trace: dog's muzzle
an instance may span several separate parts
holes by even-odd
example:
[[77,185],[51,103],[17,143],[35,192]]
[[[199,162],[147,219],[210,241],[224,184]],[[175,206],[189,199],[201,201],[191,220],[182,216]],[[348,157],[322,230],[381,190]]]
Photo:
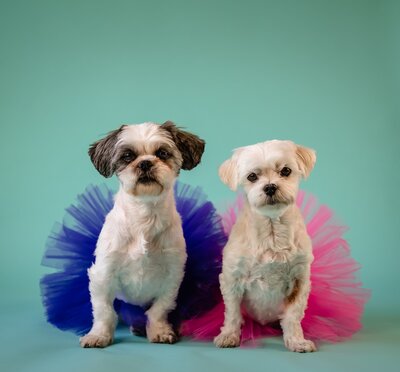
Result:
[[140,168],[140,175],[138,179],[138,182],[144,184],[149,184],[155,182],[157,182],[157,180],[152,173],[151,170],[154,164],[149,160],[142,160],[137,166],[139,170]]
[[266,195],[270,197],[272,197],[276,192],[278,187],[274,184],[267,184],[264,188],[263,190]]
[[144,172],[146,172],[150,170],[152,168],[153,164],[151,161],[147,160],[142,160],[138,165],[139,169]]

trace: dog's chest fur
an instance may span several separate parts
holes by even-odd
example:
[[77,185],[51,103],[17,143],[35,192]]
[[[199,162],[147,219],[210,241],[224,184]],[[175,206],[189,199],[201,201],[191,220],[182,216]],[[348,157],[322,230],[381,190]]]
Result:
[[161,294],[163,279],[168,275],[171,264],[169,260],[168,254],[163,248],[145,240],[143,236],[130,243],[126,248],[126,255],[121,261],[115,278],[117,290],[117,297],[133,304],[141,305],[145,305],[150,303]]
[[180,224],[175,222],[181,221],[175,210],[173,214],[169,209],[167,214],[156,209],[146,210],[137,209],[129,216],[130,211],[116,207],[110,218],[117,220],[118,231],[114,231],[113,235],[119,234],[119,243],[114,249],[102,255],[103,260],[107,261],[110,269],[111,265],[112,282],[117,298],[136,305],[150,305],[152,301],[163,293],[167,278],[176,275],[180,276],[183,269],[186,255],[185,250],[185,244]]
[[261,224],[251,224],[248,235],[240,245],[246,247],[240,256],[235,257],[237,261],[234,265],[234,275],[238,280],[238,284],[243,292],[243,303],[247,312],[260,322],[264,323],[278,319],[284,310],[287,300],[294,290],[307,262],[307,256],[297,248],[294,242],[294,234],[291,226],[278,219],[265,221]]
[[258,258],[247,263],[248,267],[247,274],[244,279],[244,304],[247,310],[251,314],[262,323],[269,321],[278,319],[284,309],[288,299],[295,289],[298,276],[303,270],[305,260],[304,255],[289,251],[282,254],[268,250]]

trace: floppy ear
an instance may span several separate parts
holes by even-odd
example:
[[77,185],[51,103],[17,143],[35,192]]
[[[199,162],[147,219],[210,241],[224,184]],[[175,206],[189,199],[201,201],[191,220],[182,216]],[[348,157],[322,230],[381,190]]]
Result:
[[201,139],[197,136],[188,132],[184,131],[179,128],[171,121],[168,121],[161,125],[161,128],[169,132],[171,136],[177,147],[181,153],[183,160],[181,168],[185,170],[190,170],[197,166],[200,162],[205,146],[205,141]]
[[108,133],[106,137],[92,144],[89,149],[88,152],[92,162],[98,171],[101,175],[107,178],[112,176],[115,171],[113,161],[113,157],[115,154],[116,148],[116,144],[118,140],[119,135],[122,131],[125,126],[123,124],[120,128]]
[[235,153],[231,158],[223,162],[219,169],[219,175],[222,182],[226,184],[231,190],[236,191],[238,185],[238,181],[237,158],[237,153]]
[[307,178],[311,172],[315,164],[316,160],[316,153],[313,149],[305,147],[298,145],[296,145],[296,155],[299,168],[303,177],[303,178]]

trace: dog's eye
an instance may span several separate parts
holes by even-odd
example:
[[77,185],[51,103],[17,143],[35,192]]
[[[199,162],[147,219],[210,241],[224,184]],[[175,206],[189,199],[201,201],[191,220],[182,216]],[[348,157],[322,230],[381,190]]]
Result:
[[257,181],[258,177],[255,173],[251,173],[247,176],[247,180],[250,180],[248,181],[253,182]]
[[130,150],[125,150],[121,156],[121,160],[127,163],[129,163],[135,159],[135,154]]
[[169,158],[170,156],[170,155],[167,151],[163,149],[160,149],[156,151],[155,155],[162,160],[165,160]]
[[288,177],[291,173],[291,169],[287,167],[283,167],[281,171],[280,170],[280,175],[283,177]]

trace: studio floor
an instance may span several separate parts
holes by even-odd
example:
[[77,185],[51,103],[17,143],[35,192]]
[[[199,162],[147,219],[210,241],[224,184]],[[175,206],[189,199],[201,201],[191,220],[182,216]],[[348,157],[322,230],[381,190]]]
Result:
[[183,340],[174,345],[149,344],[146,339],[132,336],[126,327],[118,328],[114,344],[106,349],[83,349],[79,347],[78,338],[73,334],[59,331],[46,323],[39,304],[8,305],[1,307],[2,330],[0,334],[1,345],[0,352],[0,370],[5,372],[24,371],[34,372],[58,371],[56,372],[100,371],[161,371],[165,372],[196,371],[206,372],[223,371],[325,371],[398,371],[400,363],[400,318],[392,316],[366,315],[364,329],[350,340],[339,344],[320,344],[318,352],[310,354],[296,354],[286,350],[280,337],[264,339],[259,347],[250,347],[235,349],[216,349],[213,344]]

